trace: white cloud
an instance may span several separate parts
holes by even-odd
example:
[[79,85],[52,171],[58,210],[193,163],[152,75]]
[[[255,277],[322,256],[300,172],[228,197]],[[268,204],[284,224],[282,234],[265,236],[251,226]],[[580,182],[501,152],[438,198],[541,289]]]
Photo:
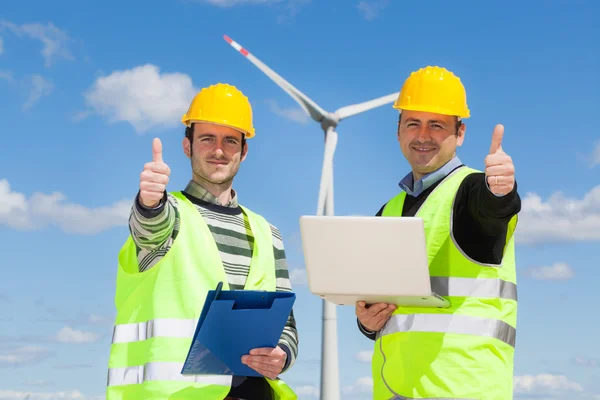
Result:
[[306,270],[303,268],[292,268],[290,271],[290,280],[292,285],[295,286],[302,286],[307,284],[307,279]]
[[355,356],[355,358],[359,361],[363,363],[371,363],[373,354],[373,351],[371,350],[367,350],[369,351],[364,351],[358,352]]
[[102,396],[86,396],[77,390],[52,392],[28,392],[9,390],[0,390],[0,400],[101,400],[105,398]]
[[42,360],[48,357],[51,353],[45,348],[40,346],[31,345],[25,346],[5,349],[0,351],[0,367],[9,366],[13,367],[18,366],[32,364]]
[[72,39],[63,31],[50,22],[45,25],[38,23],[31,23],[19,25],[13,23],[5,20],[0,20],[0,31],[9,30],[18,37],[27,37],[38,40],[43,44],[43,48],[41,52],[45,60],[45,66],[48,67],[52,65],[58,57],[68,60],[74,60],[74,57],[68,48],[68,44]]
[[91,112],[105,117],[112,123],[122,121],[129,122],[139,134],[156,127],[173,127],[180,123],[181,118],[187,110],[191,101],[198,91],[194,86],[190,77],[183,73],[161,73],[158,67],[154,65],[148,64],[126,70],[116,71],[109,75],[98,78],[94,84],[84,94],[87,105],[92,108]]
[[550,266],[543,266],[530,268],[526,274],[535,279],[542,280],[566,280],[570,279],[574,276],[574,272],[570,266],[565,263],[556,263]]
[[54,84],[50,81],[46,79],[41,76],[36,74],[32,76],[31,82],[32,86],[29,96],[26,102],[24,103],[23,108],[25,110],[29,109],[38,102],[41,97],[50,95],[54,89]]
[[600,185],[593,188],[580,199],[567,196],[560,192],[555,192],[545,201],[538,195],[534,193],[527,193],[524,197],[522,203],[522,210],[519,216],[519,221],[515,236],[517,243],[533,245],[548,242],[585,241],[600,241]]
[[294,387],[294,390],[298,396],[302,396],[313,397],[318,398],[320,394],[319,390],[316,386],[310,385],[304,385],[302,386]]
[[100,336],[92,332],[87,332],[74,329],[68,326],[66,326],[59,330],[56,336],[56,340],[62,343],[80,344],[87,343],[91,343],[97,341]]
[[515,376],[513,382],[514,392],[517,393],[541,394],[559,391],[568,392],[583,392],[583,388],[579,383],[571,381],[564,375],[539,374],[537,375],[531,375]]
[[378,17],[381,11],[388,6],[389,0],[374,0],[370,1],[360,1],[357,7],[363,14],[364,18],[369,21],[371,21],[377,17]]
[[373,388],[373,381],[371,377],[365,376],[357,379],[355,383],[351,385],[345,386],[342,390],[344,394],[368,393],[372,392]]
[[68,202],[65,195],[59,192],[49,194],[35,193],[28,199],[24,194],[12,191],[8,181],[0,178],[0,225],[4,225],[21,230],[37,230],[50,225],[57,226],[67,233],[93,234],[119,226],[126,226],[132,202],[130,199],[124,199],[109,206],[94,208],[88,208],[81,205]]
[[302,108],[298,107],[283,108],[279,106],[277,102],[273,100],[267,100],[267,103],[271,112],[275,113],[277,115],[297,123],[306,124],[310,121],[310,117]]

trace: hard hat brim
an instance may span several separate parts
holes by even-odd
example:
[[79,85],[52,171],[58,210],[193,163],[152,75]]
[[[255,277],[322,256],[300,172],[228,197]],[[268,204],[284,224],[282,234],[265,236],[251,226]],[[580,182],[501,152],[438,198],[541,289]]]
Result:
[[427,112],[444,115],[460,117],[465,119],[470,117],[470,111],[466,109],[466,112],[457,114],[455,111],[433,106],[417,105],[406,105],[398,106],[400,105],[395,105],[392,107],[398,110],[416,111]]
[[239,128],[239,127],[232,125],[219,122],[216,122],[208,120],[196,119],[191,119],[193,120],[188,120],[182,121],[185,126],[190,127],[194,123],[204,123],[221,126],[231,128],[243,134],[246,139],[249,139],[255,136],[255,132],[249,132]]

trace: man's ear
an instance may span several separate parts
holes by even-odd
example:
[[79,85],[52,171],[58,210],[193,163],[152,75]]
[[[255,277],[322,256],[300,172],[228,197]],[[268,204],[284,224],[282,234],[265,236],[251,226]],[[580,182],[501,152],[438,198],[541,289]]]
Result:
[[184,153],[188,158],[191,158],[191,145],[190,140],[186,137],[184,137],[182,141],[182,145]]
[[240,161],[244,161],[247,155],[248,151],[248,144],[246,140],[245,142],[242,150],[241,157]]
[[457,132],[457,146],[461,146],[463,143],[465,137],[466,131],[466,125],[463,123],[462,123],[459,128]]

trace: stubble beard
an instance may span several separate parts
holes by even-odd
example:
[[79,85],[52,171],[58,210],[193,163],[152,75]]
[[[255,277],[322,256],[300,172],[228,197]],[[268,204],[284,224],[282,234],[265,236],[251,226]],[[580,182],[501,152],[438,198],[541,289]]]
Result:
[[237,170],[231,171],[229,175],[221,179],[217,179],[210,177],[208,173],[203,170],[202,166],[201,161],[197,160],[192,156],[191,158],[192,170],[195,181],[200,184],[207,184],[211,186],[218,187],[226,187],[231,185],[234,178],[237,173]]

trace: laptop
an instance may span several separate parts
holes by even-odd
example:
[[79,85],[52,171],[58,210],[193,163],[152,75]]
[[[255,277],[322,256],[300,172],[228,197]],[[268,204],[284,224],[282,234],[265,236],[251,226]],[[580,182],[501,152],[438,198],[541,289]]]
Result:
[[428,265],[428,260],[423,219],[415,217],[332,216],[302,216],[299,221],[309,289],[314,294],[337,305],[354,305],[361,300],[369,304],[383,302],[405,307],[450,307],[450,301],[432,291]]

